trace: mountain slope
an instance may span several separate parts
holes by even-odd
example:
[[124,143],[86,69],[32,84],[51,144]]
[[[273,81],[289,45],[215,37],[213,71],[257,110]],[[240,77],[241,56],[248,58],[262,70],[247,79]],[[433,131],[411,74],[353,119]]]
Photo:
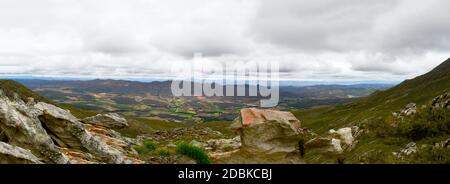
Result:
[[357,124],[366,120],[378,117],[383,117],[401,109],[409,103],[413,102],[420,106],[429,104],[432,99],[450,90],[450,59],[447,60],[429,72],[423,75],[410,80],[407,80],[396,86],[386,91],[379,91],[367,97],[352,103],[330,107],[325,107],[303,110],[297,110],[293,112],[296,116],[296,117],[302,121],[304,126],[311,128],[319,133],[323,133],[332,128],[345,126],[351,124]]
[[25,102],[27,102],[30,97],[34,99],[35,102],[43,102],[59,106],[70,111],[73,115],[79,118],[83,118],[96,115],[96,113],[84,110],[82,110],[70,105],[61,104],[57,104],[47,98],[40,95],[21,84],[13,80],[0,80],[0,89],[2,93],[6,96],[11,99],[15,98],[16,94],[19,99]]
[[10,98],[14,98],[15,94],[17,94],[17,97],[24,101],[28,101],[28,97],[31,97],[35,99],[33,100],[45,102],[49,102],[49,100],[44,97],[41,96],[31,90],[19,83],[12,80],[0,80],[0,89],[6,96]]

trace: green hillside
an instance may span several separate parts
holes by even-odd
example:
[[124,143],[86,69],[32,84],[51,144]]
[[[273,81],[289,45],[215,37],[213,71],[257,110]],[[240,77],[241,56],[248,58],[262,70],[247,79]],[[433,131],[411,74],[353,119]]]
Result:
[[14,98],[15,94],[17,94],[17,97],[21,99],[26,102],[27,102],[29,97],[33,97],[35,101],[49,102],[51,101],[39,95],[21,84],[15,81],[11,80],[0,80],[0,89],[6,96],[10,98]]
[[418,107],[429,104],[434,98],[450,90],[450,58],[428,73],[410,80],[407,80],[397,86],[385,91],[379,91],[367,97],[352,103],[336,106],[332,106],[316,108],[304,110],[297,110],[293,111],[297,118],[301,120],[304,126],[308,127],[319,133],[325,132],[332,128],[347,126],[351,124],[356,125],[366,120],[374,118],[386,116],[403,108],[409,103],[416,103]]
[[56,105],[62,108],[69,110],[74,115],[79,118],[83,118],[95,115],[97,113],[79,109],[70,105],[62,104],[57,104],[50,100],[38,94],[19,83],[13,80],[0,80],[0,89],[6,96],[10,98],[14,98],[16,96],[25,102],[27,102],[29,97],[33,98],[36,102],[44,102]]
[[[336,160],[347,163],[450,163],[450,151],[446,148],[432,146],[450,139],[450,111],[443,109],[421,108],[424,107],[429,107],[434,98],[450,91],[450,59],[449,59],[428,73],[410,80],[407,80],[397,86],[385,91],[379,91],[367,97],[345,105],[323,107],[303,110],[297,110],[293,111],[296,117],[301,120],[302,126],[310,128],[315,132],[321,135],[326,135],[329,130],[343,127],[347,127],[355,125],[363,129],[364,133],[357,138],[358,142],[352,150],[346,152],[342,155],[336,155],[332,156],[319,154],[313,151],[306,154],[305,160],[310,163],[336,163]],[[416,114],[401,118],[396,118],[392,116],[392,112],[398,112],[410,103],[416,103],[418,108]],[[393,155],[394,152],[398,152],[411,143],[418,144],[418,151],[406,157],[398,157]]]

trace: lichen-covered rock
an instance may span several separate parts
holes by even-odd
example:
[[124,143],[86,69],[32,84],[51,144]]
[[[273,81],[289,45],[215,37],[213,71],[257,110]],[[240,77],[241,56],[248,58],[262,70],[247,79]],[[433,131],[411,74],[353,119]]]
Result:
[[39,158],[45,163],[56,163],[60,164],[75,163],[142,163],[142,161],[129,157],[128,154],[134,151],[131,146],[136,142],[131,139],[123,137],[118,133],[103,126],[95,127],[95,125],[84,124],[75,117],[68,111],[47,103],[30,100],[26,103],[18,98],[11,98],[0,94],[0,141],[4,141],[11,145],[30,150],[32,154]]
[[110,128],[124,128],[129,126],[126,119],[122,117],[116,113],[110,113],[106,114],[99,114],[95,116],[86,118],[81,121],[84,123],[98,125],[99,125]]
[[28,150],[2,142],[0,142],[0,164],[38,164],[42,163],[39,159]]
[[49,131],[53,132],[58,139],[67,144],[69,148],[75,148],[79,150],[86,149],[91,153],[99,157],[104,159],[108,163],[132,163],[128,160],[127,160],[123,153],[111,146],[102,141],[101,136],[94,136],[89,132],[86,129],[80,121],[67,111],[50,104],[40,102],[35,105],[35,107],[43,112],[39,118],[47,127]]
[[51,138],[43,127],[37,116],[42,112],[35,108],[28,106],[20,99],[11,100],[5,96],[0,96],[0,129],[8,139],[8,143],[14,145],[31,150],[36,156],[41,157],[46,161],[50,163],[55,163],[62,164],[69,163],[69,160],[53,142]]

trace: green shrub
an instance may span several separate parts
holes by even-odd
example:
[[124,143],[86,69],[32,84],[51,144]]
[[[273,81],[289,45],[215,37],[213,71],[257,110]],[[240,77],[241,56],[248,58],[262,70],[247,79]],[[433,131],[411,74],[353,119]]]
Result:
[[359,161],[363,163],[370,164],[380,164],[391,163],[395,163],[396,158],[389,152],[385,152],[380,150],[372,150],[374,151],[367,152],[359,157]]
[[153,141],[149,140],[145,140],[142,144],[143,145],[137,146],[134,147],[134,148],[138,153],[143,154],[148,153],[146,152],[151,152],[155,150],[156,150],[157,146]]
[[430,164],[450,164],[450,153],[449,148],[437,147],[431,147],[429,148],[421,149],[416,153],[404,160],[405,163],[411,163]]
[[370,131],[372,136],[379,138],[388,139],[385,143],[392,144],[397,144],[406,141],[405,139],[409,139],[414,141],[418,141],[424,139],[443,136],[450,134],[450,111],[445,109],[422,109],[414,115],[406,117],[398,118],[394,118],[390,117],[386,118],[380,118],[372,120],[367,124],[367,127]]
[[167,150],[163,149],[159,151],[158,154],[158,155],[163,157],[167,157],[171,155],[171,152]]
[[176,147],[176,152],[179,154],[185,155],[195,160],[199,164],[209,164],[210,162],[208,156],[202,149],[187,143],[179,143]]
[[135,146],[134,149],[140,154],[142,154],[146,152],[146,148],[143,146]]
[[406,118],[403,122],[399,123],[398,132],[399,135],[409,138],[415,141],[421,140],[426,138],[435,137],[446,135],[450,134],[450,111],[444,109],[442,110],[436,110],[428,109],[423,111],[422,111],[413,116]]
[[144,141],[143,143],[145,147],[148,151],[152,151],[156,150],[157,145],[152,141],[148,140]]

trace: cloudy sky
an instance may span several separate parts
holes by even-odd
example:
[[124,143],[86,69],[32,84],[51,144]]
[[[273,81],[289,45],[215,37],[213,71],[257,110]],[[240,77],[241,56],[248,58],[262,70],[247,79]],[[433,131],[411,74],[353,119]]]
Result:
[[202,53],[212,68],[217,63],[227,63],[236,68],[264,61],[279,62],[281,75],[286,79],[317,80],[400,80],[422,74],[450,57],[450,0],[314,0],[136,0],[131,1],[115,0],[0,0],[0,75],[76,76],[115,77],[168,77],[172,75],[170,66],[184,64],[193,62],[193,53]]

